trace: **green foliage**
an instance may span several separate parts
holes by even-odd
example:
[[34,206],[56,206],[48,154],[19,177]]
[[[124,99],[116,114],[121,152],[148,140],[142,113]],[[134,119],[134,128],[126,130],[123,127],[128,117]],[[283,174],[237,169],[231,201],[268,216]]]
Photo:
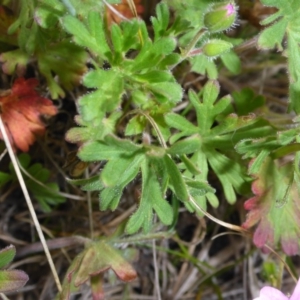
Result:
[[299,20],[300,16],[300,11],[299,4],[295,1],[290,0],[286,1],[264,0],[261,2],[266,5],[275,7],[279,10],[272,15],[271,15],[262,21],[262,25],[270,25],[260,33],[258,44],[261,49],[269,49],[276,48],[281,51],[283,50],[284,38],[286,38],[286,50],[285,52],[288,57],[288,69],[290,84],[289,88],[290,96],[290,109],[294,110],[296,113],[300,113],[300,106],[299,102],[300,90],[300,73],[298,65],[300,54],[299,44],[300,40],[299,32],[300,26]]
[[[138,208],[128,221],[126,227],[127,233],[132,234],[142,228],[146,232],[150,231],[154,212],[162,223],[168,226],[172,224],[174,212],[171,204],[166,197],[170,192],[191,211],[207,210],[207,200],[213,207],[217,207],[219,201],[209,183],[209,170],[213,171],[222,185],[227,201],[232,204],[237,200],[237,193],[249,195],[251,178],[247,173],[246,165],[242,159],[256,158],[249,169],[250,174],[256,173],[269,157],[275,159],[298,150],[299,146],[294,140],[298,130],[283,130],[279,135],[276,127],[262,117],[257,117],[252,113],[264,106],[264,98],[255,94],[249,88],[233,93],[233,100],[229,95],[218,99],[219,89],[218,81],[209,81],[199,94],[189,90],[189,105],[184,114],[194,111],[198,122],[191,122],[179,113],[172,112],[173,107],[183,98],[183,92],[171,70],[185,59],[192,61],[192,70],[217,80],[218,74],[217,63],[210,58],[220,58],[232,73],[238,74],[240,70],[240,62],[238,56],[232,51],[233,47],[241,43],[241,39],[228,38],[224,33],[214,34],[224,25],[217,24],[219,19],[214,16],[211,1],[205,1],[200,4],[192,2],[187,5],[177,1],[167,1],[156,6],[156,17],[151,18],[155,37],[151,40],[144,22],[135,20],[113,25],[108,31],[100,14],[90,11],[84,20],[70,14],[61,18],[61,22],[66,31],[73,36],[73,41],[80,46],[87,47],[91,54],[93,67],[83,78],[83,84],[92,91],[79,99],[79,115],[76,120],[79,127],[71,129],[67,134],[68,141],[83,143],[77,155],[81,160],[89,162],[104,161],[105,165],[99,175],[87,180],[80,180],[73,183],[82,185],[84,190],[99,191],[100,210],[115,210],[118,206],[124,189],[137,178],[141,178],[141,194]],[[217,15],[227,16],[222,9],[230,9],[230,13],[236,14],[234,3],[224,2],[215,6]],[[175,10],[175,20],[171,25],[169,9],[165,2]],[[182,47],[181,54],[176,53],[177,46]],[[230,27],[235,19],[235,15],[230,17]]]
[[280,278],[280,268],[278,262],[276,259],[268,258],[263,264],[263,275],[266,281],[271,283],[273,287],[274,286],[278,286],[278,278]]
[[[0,292],[2,293],[16,291],[24,286],[28,280],[28,275],[24,272],[20,270],[0,270]],[[10,245],[0,251],[0,268],[2,269],[8,265],[13,259],[16,253],[16,248],[12,245]]]
[[171,189],[179,199],[185,202],[188,200],[188,185],[190,185],[199,193],[203,195],[208,191],[214,190],[204,183],[193,184],[193,179],[186,182],[175,163],[169,156],[166,150],[160,147],[147,145],[137,145],[125,140],[118,139],[109,135],[105,137],[103,142],[96,141],[85,144],[79,152],[79,157],[85,161],[97,161],[104,160],[108,161],[102,171],[99,178],[94,178],[90,181],[80,180],[72,183],[83,185],[83,189],[94,190],[100,190],[99,196],[100,202],[100,209],[104,210],[109,209],[116,209],[121,198],[123,189],[141,172],[142,180],[142,191],[139,208],[131,217],[126,227],[126,231],[131,234],[137,231],[142,227],[145,232],[149,232],[151,228],[154,209],[163,224],[170,225],[173,220],[173,212],[170,204],[164,199],[167,187]]
[[[78,115],[75,120],[78,126],[68,130],[66,140],[80,145],[78,156],[84,162],[101,162],[101,171],[91,178],[71,181],[86,191],[98,191],[100,210],[117,210],[124,190],[133,183],[140,186],[140,196],[136,210],[127,221],[125,228],[126,234],[133,234],[139,231],[151,232],[155,213],[162,224],[168,227],[174,226],[179,200],[189,211],[201,214],[207,210],[207,203],[216,208],[220,203],[215,191],[215,181],[208,175],[213,173],[221,185],[227,202],[233,205],[237,200],[237,193],[248,197],[252,190],[256,196],[246,202],[246,208],[250,211],[244,226],[248,229],[258,223],[254,241],[258,247],[282,245],[283,250],[290,255],[298,252],[298,221],[296,217],[298,210],[293,199],[299,199],[299,117],[286,123],[270,122],[264,98],[247,87],[224,97],[227,89],[221,90],[217,80],[223,64],[230,72],[230,76],[239,74],[242,64],[235,47],[243,42],[242,33],[236,32],[237,37],[228,37],[225,31],[233,26],[237,17],[237,7],[233,1],[193,0],[189,1],[165,0],[157,5],[155,16],[150,17],[152,28],[142,20],[135,19],[117,24],[107,24],[104,2],[96,0],[88,0],[83,4],[77,0],[32,0],[20,2],[20,11],[7,22],[0,32],[5,32],[1,41],[9,46],[1,55],[2,68],[6,74],[21,74],[30,60],[35,60],[40,72],[45,78],[52,98],[62,97],[77,84],[81,83],[85,92],[78,100]],[[295,1],[262,0],[263,5],[277,7],[276,12],[262,21],[262,25],[268,25],[259,33],[258,44],[260,49],[278,49],[288,60],[290,107],[297,115],[300,111],[299,34],[300,7]],[[62,197],[52,195],[58,188],[57,184],[49,183],[50,173],[39,164],[30,165],[30,158],[23,154],[19,158],[21,164],[30,176],[25,180],[28,188],[40,203],[43,210],[50,211],[50,206],[65,201]],[[113,260],[119,259],[105,242],[88,247],[72,265],[70,273],[77,284],[67,282],[67,296],[71,285],[76,288],[91,276],[81,262],[86,262],[91,270],[97,273],[109,260],[95,262],[90,256],[98,249],[112,253]],[[185,91],[181,85],[187,70],[203,75],[199,91]],[[0,172],[0,187],[16,179],[12,168],[10,173]],[[279,162],[288,155],[293,155],[297,163],[282,167]],[[92,279],[91,286],[97,286],[97,279]],[[293,234],[288,236],[284,223]],[[182,100],[186,101],[185,108],[181,109]],[[45,185],[40,186],[34,178]]]
[[86,71],[87,54],[84,50],[70,42],[68,37],[61,29],[59,23],[59,18],[66,13],[66,8],[60,1],[54,0],[42,0],[37,4],[35,0],[20,1],[20,11],[18,17],[9,27],[7,31],[9,35],[14,37],[10,44],[16,45],[20,48],[2,53],[0,59],[4,64],[3,69],[6,74],[13,74],[16,70],[19,75],[24,74],[26,66],[33,58],[37,59],[39,70],[44,77],[45,76],[52,98],[64,97],[65,93],[64,89],[70,90],[79,83],[81,75]]
[[[58,184],[53,182],[49,182],[50,176],[50,171],[45,168],[40,164],[36,163],[30,165],[31,159],[28,154],[23,153],[18,156],[19,161],[24,173],[25,177],[25,182],[28,189],[39,203],[41,208],[44,212],[51,212],[51,207],[59,204],[65,202],[65,198],[59,195],[59,188]],[[0,173],[0,187],[9,182],[17,183],[17,177],[13,168],[12,164],[9,165],[10,173]]]
[[[184,176],[198,180],[207,181],[208,171],[208,165],[212,168],[222,184],[227,200],[231,203],[236,202],[236,196],[234,190],[241,192],[246,188],[248,180],[244,167],[229,156],[227,152],[233,150],[232,145],[242,137],[248,134],[252,137],[256,127],[257,120],[250,118],[240,118],[233,114],[226,116],[227,112],[232,110],[230,97],[226,96],[216,102],[219,91],[219,85],[212,81],[207,83],[201,93],[201,101],[193,91],[189,91],[189,98],[196,111],[197,119],[197,126],[187,122],[185,118],[172,113],[166,114],[166,121],[168,125],[179,130],[170,139],[172,144],[171,153],[177,154],[192,154],[190,159],[197,169],[201,170],[201,174],[195,175],[187,169]],[[218,202],[217,198],[210,193],[205,196],[199,195],[195,198],[200,206],[206,209],[205,198],[215,207]],[[212,127],[216,119],[221,113],[225,114],[223,121],[217,126]],[[182,140],[183,136],[188,138]],[[175,149],[178,149],[176,153]]]

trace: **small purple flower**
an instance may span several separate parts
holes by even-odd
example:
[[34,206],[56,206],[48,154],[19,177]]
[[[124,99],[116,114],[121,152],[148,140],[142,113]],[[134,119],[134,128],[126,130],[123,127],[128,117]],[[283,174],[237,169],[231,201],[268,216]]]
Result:
[[236,7],[232,4],[228,4],[226,5],[227,13],[226,12],[227,16],[229,16],[235,13],[236,13]]
[[261,289],[259,297],[254,299],[255,300],[300,300],[300,279],[299,279],[293,293],[290,297],[285,296],[282,292],[275,288],[266,286]]

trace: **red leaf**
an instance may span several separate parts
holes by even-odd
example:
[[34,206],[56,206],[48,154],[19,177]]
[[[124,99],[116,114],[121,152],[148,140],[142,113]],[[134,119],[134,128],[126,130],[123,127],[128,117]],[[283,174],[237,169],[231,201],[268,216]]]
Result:
[[288,164],[283,167],[279,167],[272,159],[266,159],[258,173],[255,180],[252,185],[252,190],[255,196],[246,201],[244,205],[245,209],[249,211],[247,218],[242,226],[247,229],[257,224],[253,239],[255,245],[260,248],[267,251],[265,244],[275,249],[279,243],[284,251],[287,255],[295,255],[299,253],[300,229],[300,207],[299,202],[300,200],[298,187],[300,178],[294,172],[294,168],[293,164]]
[[74,281],[75,286],[79,286],[89,279],[89,277],[105,272],[111,268],[119,278],[123,281],[127,282],[133,280],[137,277],[137,273],[129,263],[122,257],[118,251],[108,244],[102,241],[100,241],[91,244],[89,248],[87,249],[79,267]]
[[[18,148],[24,152],[28,151],[30,145],[34,143],[36,134],[40,135],[44,133],[45,127],[40,118],[41,115],[53,116],[57,113],[57,109],[50,100],[40,96],[35,89],[38,84],[37,79],[33,78],[26,80],[24,78],[20,78],[15,81],[11,90],[8,90],[0,96],[0,109],[1,115],[11,142],[13,146]],[[0,138],[3,139],[3,138],[0,132]]]
[[102,299],[103,295],[103,291],[102,286],[104,273],[110,269],[114,271],[118,278],[126,282],[133,280],[137,277],[137,273],[129,263],[123,257],[118,250],[115,249],[107,243],[103,241],[97,241],[86,245],[86,249],[81,252],[73,261],[67,272],[66,276],[63,283],[62,290],[58,299],[63,300],[69,299],[71,293],[77,290],[84,283],[89,280],[91,280],[93,299]]

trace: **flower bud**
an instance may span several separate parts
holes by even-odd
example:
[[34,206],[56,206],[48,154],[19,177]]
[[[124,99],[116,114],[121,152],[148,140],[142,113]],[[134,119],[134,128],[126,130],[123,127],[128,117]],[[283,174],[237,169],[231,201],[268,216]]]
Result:
[[229,51],[233,46],[231,43],[223,40],[215,39],[211,39],[213,40],[209,40],[202,48],[202,53],[208,57],[209,57],[213,58],[219,56]]
[[223,3],[219,3],[213,4],[205,14],[204,17],[204,24],[208,31],[212,33],[214,33],[224,31],[228,29],[232,26],[234,25],[236,19],[237,13],[237,8],[234,2],[221,2]]

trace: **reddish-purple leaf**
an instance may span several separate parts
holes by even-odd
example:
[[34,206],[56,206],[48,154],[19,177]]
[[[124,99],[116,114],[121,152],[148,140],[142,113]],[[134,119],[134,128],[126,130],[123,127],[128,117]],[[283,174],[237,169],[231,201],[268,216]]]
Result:
[[137,273],[133,268],[121,255],[118,251],[103,241],[97,241],[99,242],[94,242],[87,245],[86,249],[77,256],[71,265],[66,275],[63,285],[63,290],[60,294],[57,299],[63,300],[67,300],[72,292],[78,290],[78,287],[90,279],[92,286],[93,299],[102,299],[103,293],[101,286],[104,272],[110,269],[112,269],[119,278],[124,281],[129,281],[133,280],[137,277]]
[[122,257],[118,251],[106,243],[101,241],[101,242],[92,243],[90,247],[87,250],[83,258],[75,278],[75,287],[87,281],[90,277],[106,271],[111,268],[122,281],[130,281],[136,278],[137,276],[136,272],[128,262]]
[[70,297],[72,292],[76,292],[79,288],[77,287],[75,287],[74,282],[75,273],[77,270],[82,260],[84,253],[84,251],[77,255],[68,269],[67,273],[64,279],[62,286],[62,291],[57,297],[57,299],[62,300],[68,300]]
[[105,296],[103,288],[103,274],[99,274],[97,275],[92,277],[90,281],[91,281],[92,296],[93,300],[104,300],[105,298]]
[[14,291],[21,288],[25,285],[29,278],[27,274],[24,272],[20,270],[1,270],[0,273],[0,292],[5,292]]
[[256,178],[252,185],[252,190],[255,196],[246,201],[244,205],[245,209],[249,211],[247,218],[242,226],[247,229],[257,225],[253,238],[254,244],[258,247],[266,251],[265,245],[275,248],[280,244],[284,252],[288,255],[295,255],[299,253],[300,229],[300,201],[298,185],[299,185],[299,179],[296,173],[294,173],[294,168],[293,164],[287,164],[281,168],[278,163],[270,159],[266,159],[258,173],[254,175]]

